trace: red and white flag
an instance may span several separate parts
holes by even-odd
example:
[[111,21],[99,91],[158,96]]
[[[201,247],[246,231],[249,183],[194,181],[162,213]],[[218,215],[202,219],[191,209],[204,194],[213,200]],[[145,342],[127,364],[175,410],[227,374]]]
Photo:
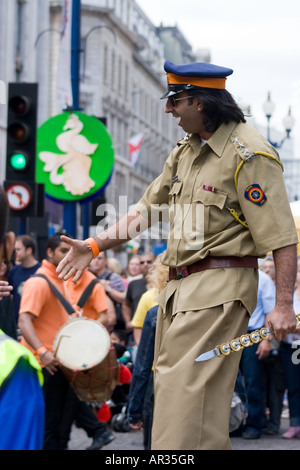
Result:
[[57,99],[57,104],[60,112],[68,106],[72,108],[73,102],[72,86],[71,77],[71,51],[72,29],[72,12],[73,0],[64,0],[62,14],[62,22],[60,44],[57,77],[57,89],[56,93]]
[[128,140],[128,145],[131,165],[134,166],[139,156],[140,151],[144,136],[143,133],[139,133]]

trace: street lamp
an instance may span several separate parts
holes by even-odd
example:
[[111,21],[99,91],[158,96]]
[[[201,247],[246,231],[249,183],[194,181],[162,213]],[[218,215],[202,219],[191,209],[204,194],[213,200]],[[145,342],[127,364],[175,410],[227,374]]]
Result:
[[288,113],[283,120],[283,124],[285,129],[286,134],[280,142],[272,142],[270,138],[270,121],[275,108],[274,104],[271,100],[271,96],[270,92],[268,92],[267,101],[264,103],[263,108],[264,111],[268,122],[267,129],[267,138],[273,147],[277,148],[281,148],[282,144],[283,146],[284,141],[290,137],[290,133],[294,125],[295,121],[291,113],[291,107],[289,107],[288,112]]

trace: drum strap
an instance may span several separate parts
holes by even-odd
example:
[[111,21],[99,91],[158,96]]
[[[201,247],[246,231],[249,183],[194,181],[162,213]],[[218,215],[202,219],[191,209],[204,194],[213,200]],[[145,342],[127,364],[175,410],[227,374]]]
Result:
[[95,285],[99,282],[98,279],[93,279],[90,283],[86,288],[82,294],[77,304],[80,308],[84,308],[83,307],[90,296],[92,292]]
[[[66,310],[69,315],[70,315],[76,312],[74,308],[61,293],[45,275],[41,274],[35,274],[31,277],[40,277],[46,280],[51,290],[58,299],[62,304]],[[80,308],[82,308],[90,296],[95,285],[99,282],[98,279],[93,279],[89,285],[86,288],[82,294],[77,304]]]

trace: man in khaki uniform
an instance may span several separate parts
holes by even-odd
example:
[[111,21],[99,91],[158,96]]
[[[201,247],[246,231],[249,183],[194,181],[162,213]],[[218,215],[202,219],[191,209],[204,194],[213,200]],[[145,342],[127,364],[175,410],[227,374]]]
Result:
[[268,319],[277,339],[295,329],[296,321],[292,303],[292,295],[296,270],[296,245],[298,240],[283,181],[281,163],[275,149],[254,129],[247,125],[242,112],[225,88],[225,80],[233,70],[205,63],[196,63],[177,66],[168,61],[164,64],[168,82],[165,112],[179,119],[179,125],[189,134],[177,144],[167,160],[162,173],[149,187],[137,206],[114,226],[94,238],[83,241],[64,239],[73,247],[58,268],[61,277],[80,277],[82,270],[98,252],[118,245],[133,236],[133,226],[140,232],[154,223],[168,211],[171,223],[168,245],[163,262],[170,267],[170,281],[157,300],[160,306],[158,314],[155,359],[155,400],[152,445],[153,449],[230,449],[229,430],[230,405],[240,358],[240,351],[225,358],[196,363],[195,359],[202,353],[246,333],[249,317],[256,305],[258,279],[257,272],[257,259],[272,249],[277,271],[277,302]]

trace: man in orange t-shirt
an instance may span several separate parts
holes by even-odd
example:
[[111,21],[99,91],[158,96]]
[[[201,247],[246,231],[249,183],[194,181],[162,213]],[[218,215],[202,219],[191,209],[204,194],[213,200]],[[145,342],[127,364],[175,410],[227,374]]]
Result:
[[[18,324],[22,334],[22,343],[32,351],[33,351],[43,367],[52,375],[57,371],[58,362],[53,353],[53,342],[58,331],[69,320],[69,316],[65,309],[50,289],[46,280],[38,277],[31,277],[24,284],[20,306]],[[44,274],[54,285],[59,290],[63,296],[67,297],[67,293],[65,289],[65,282],[59,279],[56,273],[56,268],[60,260],[68,252],[69,248],[67,244],[60,241],[58,236],[56,235],[49,238],[47,249],[47,260],[43,260],[41,268],[37,270],[36,274]]]
[[[53,354],[53,342],[58,330],[70,319],[68,314],[58,299],[52,292],[46,280],[39,277],[32,277],[25,282],[22,294],[19,315],[19,327],[23,337],[21,342],[36,355],[42,365],[44,377],[45,419],[44,450],[61,450],[61,423],[67,402],[72,394],[72,390],[67,380],[59,368],[59,363]],[[68,245],[61,241],[60,234],[56,234],[49,238],[47,248],[47,260],[43,260],[42,265],[36,274],[44,274],[55,286],[66,299],[70,301],[66,282],[59,279],[56,270],[57,265],[69,250]],[[85,414],[88,418],[88,435],[96,440],[107,429],[96,418],[88,406],[84,404]],[[101,307],[106,310],[105,296]],[[79,401],[73,391],[73,399]]]

